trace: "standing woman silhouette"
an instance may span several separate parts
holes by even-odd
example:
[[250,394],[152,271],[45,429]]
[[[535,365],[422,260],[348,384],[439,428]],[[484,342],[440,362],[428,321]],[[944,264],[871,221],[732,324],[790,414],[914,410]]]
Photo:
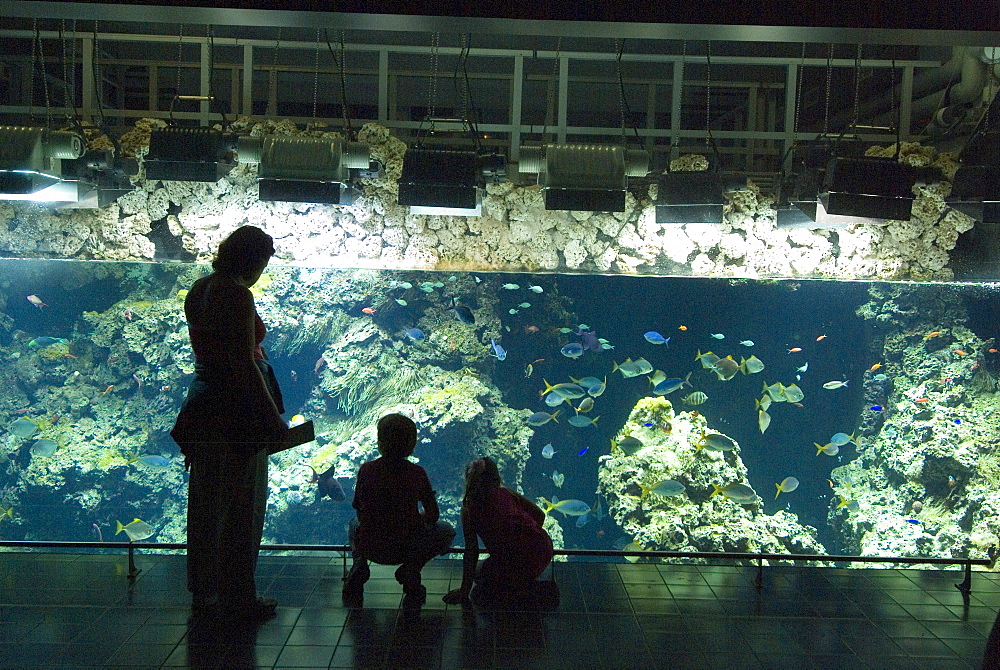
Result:
[[222,241],[212,265],[214,272],[196,281],[185,298],[185,312],[195,364],[195,376],[171,434],[185,455],[185,468],[190,470],[188,501],[187,538],[188,589],[192,592],[192,615],[215,613],[238,619],[259,620],[275,615],[275,600],[257,595],[254,575],[263,529],[267,492],[268,446],[285,438],[288,429],[280,414],[284,411],[280,391],[261,345],[267,330],[256,311],[249,287],[257,282],[274,253],[273,239],[257,227],[243,225]]

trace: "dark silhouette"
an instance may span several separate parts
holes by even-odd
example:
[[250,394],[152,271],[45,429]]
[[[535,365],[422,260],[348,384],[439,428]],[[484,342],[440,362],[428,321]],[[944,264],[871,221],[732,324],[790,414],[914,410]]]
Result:
[[[466,469],[466,488],[461,514],[465,548],[462,585],[443,596],[445,603],[456,604],[470,599],[483,606],[500,606],[513,602],[547,607],[558,605],[558,591],[555,583],[536,581],[552,560],[553,544],[543,526],[545,515],[534,503],[522,495],[504,487],[496,464],[490,457],[473,460]],[[476,573],[480,538],[490,555]]]
[[343,594],[347,603],[359,603],[363,596],[363,588],[370,576],[368,562],[400,566],[395,573],[396,580],[403,586],[403,608],[419,608],[426,601],[426,589],[421,583],[421,570],[429,560],[448,551],[455,536],[453,526],[439,519],[439,510],[434,492],[423,468],[406,459],[415,449],[417,433],[414,421],[400,414],[390,414],[381,418],[377,427],[379,458],[362,465],[358,473],[353,504],[358,517],[350,526],[353,563],[351,570],[345,579]]
[[280,414],[284,411],[280,390],[260,345],[267,331],[256,311],[249,287],[258,281],[274,251],[272,238],[256,227],[242,226],[220,243],[212,274],[195,281],[185,300],[185,310],[197,372],[171,434],[185,455],[185,468],[190,470],[187,530],[188,589],[192,592],[192,614],[218,613],[248,621],[265,619],[275,614],[275,600],[257,596],[254,575],[264,522],[267,491],[268,447],[285,439],[288,429]]

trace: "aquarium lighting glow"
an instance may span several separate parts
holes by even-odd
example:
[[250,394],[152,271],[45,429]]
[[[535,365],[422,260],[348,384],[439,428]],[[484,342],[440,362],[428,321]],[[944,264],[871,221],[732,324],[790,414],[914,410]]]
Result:
[[403,159],[402,174],[398,182],[399,190],[398,203],[409,207],[412,214],[465,216],[481,216],[482,190],[486,184],[502,181],[506,178],[506,163],[503,157],[496,154],[480,154],[474,151],[466,151],[414,148],[407,151]]
[[149,149],[144,159],[146,178],[176,181],[216,182],[231,171],[236,164],[234,153],[237,140],[236,135],[211,128],[170,126],[156,129],[151,132]]
[[710,171],[682,172],[665,172],[658,180],[658,191],[655,206],[657,224],[709,223],[721,223],[723,218],[724,197],[722,180],[718,174]]
[[983,223],[1000,223],[1000,166],[991,166],[975,165],[959,167],[953,178],[951,195],[945,199],[949,206]]
[[0,200],[22,200],[38,202],[73,202],[79,198],[76,181],[63,178],[63,160],[80,158],[84,152],[84,139],[76,133],[67,131],[56,131],[35,127],[0,126]]
[[828,163],[824,183],[824,190],[819,196],[825,212],[831,215],[878,219],[909,220],[915,195],[911,192],[917,177],[913,168],[894,159],[873,157],[853,158],[835,157]]
[[351,142],[339,137],[323,138],[267,135],[262,137],[240,137],[238,144],[239,162],[258,164],[259,199],[263,201],[303,202],[338,205],[352,204],[357,193],[352,184],[362,170],[367,173],[371,168],[370,148],[363,143]]
[[545,210],[600,211],[625,212],[625,198],[628,177],[645,177],[649,170],[649,152],[642,150],[629,150],[622,146],[612,146],[581,144],[547,145],[539,147],[521,146],[519,171],[526,174],[537,173],[537,183],[544,189]]

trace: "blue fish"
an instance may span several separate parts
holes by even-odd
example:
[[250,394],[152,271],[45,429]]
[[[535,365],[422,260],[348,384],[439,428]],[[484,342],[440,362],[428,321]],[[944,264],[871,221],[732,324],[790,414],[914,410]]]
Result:
[[882,411],[884,408],[881,406],[877,405],[873,405],[868,408],[869,410],[874,411]]
[[907,519],[906,521],[913,524],[920,524],[921,522],[919,520],[915,519]]
[[589,451],[589,447],[585,447],[578,452],[578,456],[582,456],[583,455]]
[[962,422],[960,421],[962,420],[957,418],[953,420],[956,425],[960,425]]
[[502,346],[496,343],[495,340],[491,339],[491,348],[492,350],[491,355],[495,356],[499,361],[503,361],[507,357],[507,353],[502,347]]
[[567,344],[561,348],[560,353],[564,356],[571,358],[578,358],[583,355],[585,350],[582,344],[577,342],[573,342],[568,344]]
[[425,337],[424,332],[418,328],[409,328],[404,333],[410,340],[414,342],[418,342],[422,341]]
[[168,468],[171,464],[170,460],[160,455],[144,455],[135,459],[135,462],[140,463],[143,465],[153,468]]
[[649,342],[653,344],[664,344],[668,345],[670,338],[668,337],[664,338],[660,333],[653,331],[649,331],[644,334],[644,338]]

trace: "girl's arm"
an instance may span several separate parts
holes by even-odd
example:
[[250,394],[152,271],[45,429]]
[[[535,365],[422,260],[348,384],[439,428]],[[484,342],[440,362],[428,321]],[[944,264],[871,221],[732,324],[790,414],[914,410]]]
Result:
[[511,491],[514,495],[519,505],[528,512],[532,519],[536,521],[539,526],[544,525],[545,516],[544,512],[532,501],[516,491]]
[[447,604],[456,604],[467,600],[473,585],[476,568],[479,556],[479,538],[469,513],[464,505],[461,516],[463,528],[465,551],[463,558],[463,575],[461,588],[452,590],[442,598]]

